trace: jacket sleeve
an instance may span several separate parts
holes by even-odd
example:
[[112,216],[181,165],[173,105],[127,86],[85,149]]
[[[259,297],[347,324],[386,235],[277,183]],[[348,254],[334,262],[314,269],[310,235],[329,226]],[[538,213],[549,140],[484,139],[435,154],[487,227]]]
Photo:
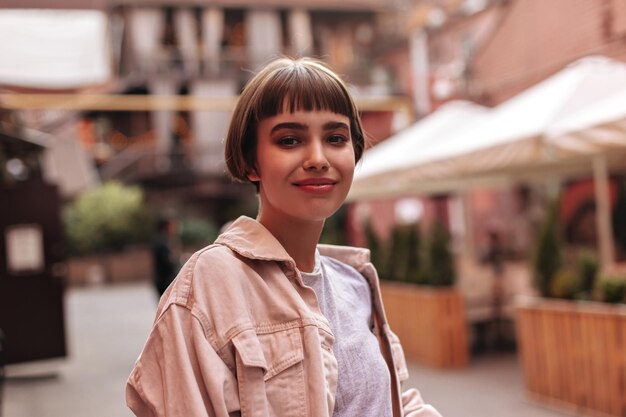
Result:
[[[402,394],[402,405],[404,417],[442,417],[440,413],[432,406],[424,402],[419,391],[414,388],[406,389]],[[390,337],[392,352],[397,373],[400,384],[407,380],[409,376],[408,370],[402,346],[396,334],[390,331]]]
[[126,391],[126,403],[137,417],[181,416],[202,417],[228,417],[229,413],[239,406],[236,391],[237,384],[234,375],[211,346],[199,321],[188,308],[174,304],[169,306],[157,320],[127,382]]
[[405,417],[442,417],[440,413],[432,406],[424,402],[418,390],[414,388],[412,388],[403,392],[402,397],[403,409]]

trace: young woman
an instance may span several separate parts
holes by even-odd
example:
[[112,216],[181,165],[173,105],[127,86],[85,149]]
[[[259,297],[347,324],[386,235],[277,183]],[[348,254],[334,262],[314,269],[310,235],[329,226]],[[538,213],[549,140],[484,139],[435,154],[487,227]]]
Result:
[[314,416],[384,417],[388,416],[437,417],[440,413],[423,402],[417,390],[401,391],[400,383],[408,377],[401,346],[386,324],[376,273],[366,249],[317,245],[325,220],[341,206],[349,190],[355,166],[364,149],[364,136],[356,106],[341,78],[319,62],[309,59],[276,59],[258,73],[244,89],[232,117],[226,143],[226,161],[229,172],[236,180],[252,182],[257,188],[260,207],[256,220],[241,216],[210,246],[198,252],[187,262],[160,301],[154,326],[127,384],[127,403],[137,416],[194,416],[293,417]]

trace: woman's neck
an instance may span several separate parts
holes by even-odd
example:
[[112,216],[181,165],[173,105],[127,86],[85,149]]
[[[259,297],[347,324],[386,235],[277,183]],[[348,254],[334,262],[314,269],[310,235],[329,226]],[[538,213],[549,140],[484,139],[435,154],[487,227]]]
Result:
[[295,219],[282,218],[277,221],[274,219],[268,218],[259,213],[257,220],[267,228],[281,244],[296,263],[296,267],[301,271],[306,272],[310,272],[314,269],[315,259],[315,252],[324,224],[323,220],[314,222]]

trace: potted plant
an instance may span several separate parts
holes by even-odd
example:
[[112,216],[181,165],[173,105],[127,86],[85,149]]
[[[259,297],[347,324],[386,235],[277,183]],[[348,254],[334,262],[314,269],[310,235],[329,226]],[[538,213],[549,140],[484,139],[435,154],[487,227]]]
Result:
[[626,277],[609,276],[605,276],[600,279],[598,285],[601,298],[603,302],[614,304],[626,303]]
[[125,281],[150,278],[151,272],[151,258],[147,246],[153,230],[153,218],[145,203],[142,190],[137,187],[126,186],[117,182],[108,182],[77,197],[65,207],[64,214],[65,233],[70,255],[68,262],[68,279],[70,284],[82,284],[115,281]]
[[521,361],[528,396],[540,402],[577,410],[581,412],[624,417],[626,409],[626,387],[623,383],[623,377],[626,373],[625,351],[626,311],[626,277],[604,276],[598,277],[598,259],[592,252],[582,251],[568,263],[563,260],[556,217],[553,212],[547,220],[537,242],[537,252],[533,262],[537,285],[543,297],[527,299],[517,306],[517,334]]
[[406,356],[410,359],[431,366],[442,368],[454,368],[467,366],[468,362],[467,330],[462,296],[453,288],[456,276],[453,256],[450,250],[450,237],[444,226],[437,222],[431,226],[429,239],[423,246],[418,224],[398,225],[393,229],[386,263],[387,267],[381,286],[387,317],[391,327],[398,335],[402,341]]
[[370,260],[377,269],[381,279],[387,279],[385,272],[386,268],[386,252],[382,241],[377,234],[371,221],[367,221],[364,226],[364,231],[366,240],[366,244],[370,251]]
[[562,267],[563,261],[562,244],[558,227],[557,210],[556,204],[553,204],[539,233],[535,247],[532,261],[532,265],[534,272],[535,284],[541,295],[548,296],[550,291],[550,282],[557,272]]
[[581,251],[578,256],[576,269],[578,272],[578,276],[581,292],[578,298],[584,298],[591,299],[593,295],[595,284],[599,269],[599,261],[597,255],[593,252],[589,250]]

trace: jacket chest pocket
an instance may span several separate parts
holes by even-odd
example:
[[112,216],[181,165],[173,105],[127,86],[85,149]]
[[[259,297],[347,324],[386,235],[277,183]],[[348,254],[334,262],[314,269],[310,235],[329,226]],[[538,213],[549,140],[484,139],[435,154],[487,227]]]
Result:
[[302,417],[306,416],[307,402],[305,388],[304,355],[302,345],[302,338],[299,328],[264,334],[256,334],[252,329],[241,333],[232,339],[235,350],[235,357],[239,396],[242,417],[250,417],[287,416]]

